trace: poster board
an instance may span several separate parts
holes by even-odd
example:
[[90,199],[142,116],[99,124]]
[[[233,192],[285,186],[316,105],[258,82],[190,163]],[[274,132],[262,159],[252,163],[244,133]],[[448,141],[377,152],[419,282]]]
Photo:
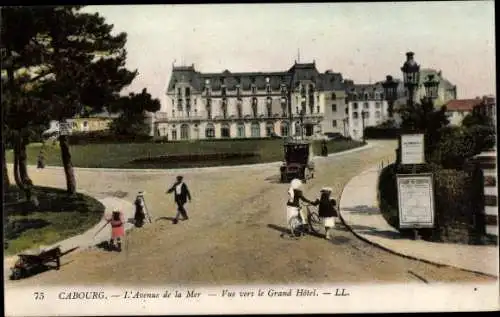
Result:
[[435,219],[433,180],[432,174],[427,173],[425,174],[397,174],[397,181],[398,200],[399,210],[399,222],[400,228],[433,228]]
[[424,164],[425,162],[424,136],[425,134],[405,134],[401,136],[401,163],[406,165],[415,164]]

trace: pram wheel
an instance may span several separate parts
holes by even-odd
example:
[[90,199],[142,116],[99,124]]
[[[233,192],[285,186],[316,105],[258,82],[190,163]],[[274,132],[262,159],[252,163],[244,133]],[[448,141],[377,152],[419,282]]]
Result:
[[291,217],[289,221],[289,225],[291,236],[296,237],[298,237],[304,235],[303,226],[302,222],[299,216],[293,216],[295,217]]

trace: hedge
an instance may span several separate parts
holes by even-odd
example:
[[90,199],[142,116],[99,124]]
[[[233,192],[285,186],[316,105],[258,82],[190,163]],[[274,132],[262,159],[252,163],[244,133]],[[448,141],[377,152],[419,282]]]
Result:
[[[435,228],[431,229],[417,229],[420,235],[424,240],[450,242],[466,244],[479,244],[485,235],[485,226],[486,218],[484,212],[484,178],[482,170],[475,164],[468,164],[465,170],[445,169],[439,169],[432,166],[421,166],[420,172],[433,172],[434,178]],[[378,199],[381,212],[386,221],[405,236],[410,236],[413,230],[409,229],[400,229],[399,224],[398,199],[397,191],[396,174],[406,174],[410,171],[392,164],[383,169],[379,177],[378,188]]]
[[402,131],[398,128],[392,127],[380,127],[375,126],[371,127],[366,127],[364,130],[364,137],[367,139],[398,139],[401,132]]

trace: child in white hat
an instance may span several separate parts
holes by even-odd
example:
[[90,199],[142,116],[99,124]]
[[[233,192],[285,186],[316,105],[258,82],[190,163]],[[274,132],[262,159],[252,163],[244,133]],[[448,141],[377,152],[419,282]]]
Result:
[[336,200],[330,197],[332,189],[327,186],[320,191],[321,193],[318,210],[319,216],[322,220],[325,227],[325,239],[331,239],[330,232],[331,228],[335,227],[336,219],[338,215],[336,207]]

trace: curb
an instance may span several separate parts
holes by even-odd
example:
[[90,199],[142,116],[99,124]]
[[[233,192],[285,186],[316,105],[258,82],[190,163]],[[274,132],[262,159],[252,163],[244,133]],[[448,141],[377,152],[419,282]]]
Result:
[[[453,265],[440,263],[428,260],[405,254],[383,246],[364,237],[359,234],[350,226],[346,222],[342,215],[341,209],[342,209],[341,205],[342,197],[344,190],[347,186],[350,181],[348,181],[341,191],[339,204],[338,211],[339,217],[344,226],[355,236],[359,239],[369,244],[392,254],[405,258],[418,261],[438,267],[446,267],[458,269],[465,272],[473,273],[484,276],[496,278],[498,279],[498,276],[478,271],[466,269],[459,267]],[[378,166],[373,166],[358,174],[357,176],[362,174]]]
[[[95,171],[118,172],[146,172],[155,173],[161,172],[165,173],[174,172],[205,171],[208,172],[223,169],[236,169],[247,168],[270,167],[276,165],[282,164],[282,161],[276,161],[274,162],[251,164],[240,165],[220,166],[198,167],[190,168],[184,168],[162,169],[131,169],[109,168],[99,168],[77,167],[72,168],[76,171]],[[328,158],[368,149],[373,147],[373,143],[366,143],[368,144],[359,147],[343,151],[332,153],[326,157],[320,156],[314,156],[310,159],[323,158]],[[64,166],[48,166],[43,169],[48,170],[55,170],[62,169]],[[30,167],[36,168],[32,164]],[[8,163],[8,165],[12,165],[12,163]]]

